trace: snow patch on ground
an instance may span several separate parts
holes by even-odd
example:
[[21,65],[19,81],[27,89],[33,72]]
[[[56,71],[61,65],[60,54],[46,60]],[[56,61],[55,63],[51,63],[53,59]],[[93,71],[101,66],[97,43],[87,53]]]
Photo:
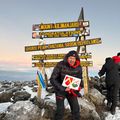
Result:
[[107,113],[107,118],[106,116],[105,120],[120,120],[120,108],[117,107],[116,109],[116,113],[117,114],[113,115],[109,112],[105,112]]
[[13,104],[14,103],[8,102],[4,102],[6,103],[0,103],[0,113],[2,113],[6,111],[9,106]]
[[26,90],[25,91],[29,93],[30,95],[31,93],[31,98],[35,98],[33,97],[37,96],[37,92],[33,92],[31,87],[27,86],[22,87]]

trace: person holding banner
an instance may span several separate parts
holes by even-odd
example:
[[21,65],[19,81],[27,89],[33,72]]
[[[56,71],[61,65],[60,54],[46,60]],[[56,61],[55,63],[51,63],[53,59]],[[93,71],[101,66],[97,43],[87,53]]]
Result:
[[71,109],[72,116],[72,120],[80,120],[80,110],[78,100],[77,98],[78,96],[81,97],[81,94],[79,92],[81,88],[79,87],[83,87],[82,76],[82,67],[80,65],[80,59],[76,51],[72,50],[74,51],[71,51],[67,54],[66,55],[62,61],[61,61],[56,65],[50,78],[50,81],[53,86],[55,92],[56,98],[56,111],[55,115],[54,120],[63,120],[64,112],[64,101],[66,97],[67,99]]

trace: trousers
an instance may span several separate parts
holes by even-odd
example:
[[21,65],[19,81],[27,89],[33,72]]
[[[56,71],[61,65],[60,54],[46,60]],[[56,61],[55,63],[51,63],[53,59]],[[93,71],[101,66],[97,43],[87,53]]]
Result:
[[64,114],[64,103],[65,97],[67,99],[71,109],[72,119],[73,120],[80,120],[80,110],[78,102],[77,97],[69,95],[70,94],[67,94],[64,96],[56,94],[56,110],[54,120],[63,120]]

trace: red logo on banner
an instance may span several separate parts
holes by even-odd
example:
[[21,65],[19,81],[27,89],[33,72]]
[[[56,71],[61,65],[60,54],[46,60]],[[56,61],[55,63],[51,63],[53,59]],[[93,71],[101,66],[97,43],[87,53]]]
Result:
[[73,79],[73,78],[67,76],[65,79],[65,84],[68,85],[72,83]]

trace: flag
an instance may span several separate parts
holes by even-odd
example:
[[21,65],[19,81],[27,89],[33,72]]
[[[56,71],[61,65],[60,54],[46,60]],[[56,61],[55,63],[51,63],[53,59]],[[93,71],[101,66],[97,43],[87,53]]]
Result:
[[43,78],[41,73],[38,71],[37,72],[37,79],[38,77],[37,82],[39,87],[40,85],[42,88],[46,88],[46,86]]
[[40,88],[42,87],[40,83],[40,81],[37,73],[36,77],[36,81],[39,89]]

